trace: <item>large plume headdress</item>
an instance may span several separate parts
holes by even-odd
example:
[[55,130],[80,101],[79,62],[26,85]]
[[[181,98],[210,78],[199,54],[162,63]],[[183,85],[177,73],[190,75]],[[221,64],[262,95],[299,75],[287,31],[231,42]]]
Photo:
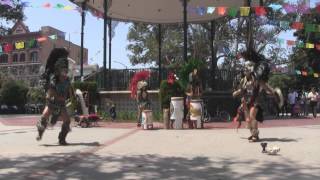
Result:
[[148,71],[141,71],[136,73],[135,73],[130,82],[131,98],[136,98],[137,94],[137,90],[147,86],[148,85],[146,81],[150,76],[150,72]]
[[57,68],[63,68],[68,67],[67,62],[68,64],[68,60],[67,60],[69,53],[65,48],[54,48],[51,52],[47,60],[45,71],[46,74],[49,75],[54,73]]
[[245,59],[249,61],[254,63],[258,63],[262,61],[266,61],[266,59],[263,55],[259,53],[255,50],[252,48],[250,48],[245,51],[241,53],[241,56]]

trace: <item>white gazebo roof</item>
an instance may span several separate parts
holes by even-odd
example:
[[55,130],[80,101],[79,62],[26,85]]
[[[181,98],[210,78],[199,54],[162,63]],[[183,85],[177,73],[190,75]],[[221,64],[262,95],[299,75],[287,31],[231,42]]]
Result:
[[[122,21],[142,22],[151,23],[171,24],[172,23],[183,23],[183,5],[182,0],[108,0],[108,17]],[[195,9],[198,7],[237,7],[247,6],[247,0],[189,0],[188,5],[188,13],[187,22],[207,22],[220,17],[216,12],[212,13],[213,14],[207,13],[201,15],[189,9]],[[87,6],[92,9],[100,12],[104,12],[104,0],[87,0]],[[255,6],[259,5],[259,0],[251,0],[251,6]],[[70,0],[76,2],[80,0],[78,0]],[[79,3],[76,4],[80,5]]]

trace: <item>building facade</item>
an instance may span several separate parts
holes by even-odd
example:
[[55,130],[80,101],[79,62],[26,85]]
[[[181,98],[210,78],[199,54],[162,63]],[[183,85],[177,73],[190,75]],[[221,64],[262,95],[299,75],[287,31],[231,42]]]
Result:
[[[45,67],[46,61],[50,53],[53,48],[60,48],[64,47],[70,51],[69,57],[74,60],[76,64],[80,64],[80,56],[81,50],[80,46],[74,44],[70,42],[65,39],[65,33],[61,31],[49,26],[41,27],[41,30],[34,32],[30,32],[28,28],[22,21],[18,21],[13,27],[10,34],[6,36],[0,36],[0,72],[6,76],[8,76],[16,80],[20,80],[24,82],[31,87],[35,87],[38,85],[40,73],[40,69]],[[88,50],[84,48],[84,65],[88,65]]]

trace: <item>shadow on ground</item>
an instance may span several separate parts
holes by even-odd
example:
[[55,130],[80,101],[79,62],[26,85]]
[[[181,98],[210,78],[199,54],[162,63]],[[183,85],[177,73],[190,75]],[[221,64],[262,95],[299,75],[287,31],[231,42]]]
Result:
[[[100,146],[100,143],[98,142],[93,142],[91,143],[68,143],[68,146],[90,146],[88,147],[93,146]],[[62,145],[56,144],[43,144],[40,146],[49,147],[53,147],[60,146]]]
[[262,178],[282,180],[292,179],[303,180],[309,180],[320,179],[319,167],[315,167],[298,164],[287,159],[280,162],[259,162],[255,159],[242,160],[236,159],[219,159],[213,160],[201,156],[192,158],[174,157],[165,157],[157,155],[148,155],[126,156],[113,155],[103,156],[81,153],[77,154],[74,153],[70,154],[54,154],[49,156],[35,157],[28,157],[24,156],[13,158],[0,158],[0,179],[44,179],[65,179],[69,178],[78,179],[195,179],[199,180],[206,179],[257,179]]

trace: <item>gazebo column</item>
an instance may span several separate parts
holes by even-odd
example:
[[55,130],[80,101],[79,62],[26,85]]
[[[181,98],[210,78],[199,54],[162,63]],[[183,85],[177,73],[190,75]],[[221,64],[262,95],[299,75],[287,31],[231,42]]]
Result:
[[81,44],[80,61],[80,78],[82,82],[83,79],[83,66],[84,50],[84,34],[85,18],[86,2],[87,1],[83,1],[81,4],[82,8],[81,17]]
[[106,0],[104,0],[104,26],[103,33],[104,31],[103,35],[104,39],[103,37],[103,77],[102,75],[103,80],[102,83],[103,81],[103,89],[106,89],[107,88],[106,84],[107,86],[106,79],[106,69],[107,53],[107,15],[108,5],[108,1]]
[[162,56],[161,54],[162,50],[162,28],[161,24],[158,24],[158,53],[159,57],[158,58],[158,62],[159,66],[157,67],[160,69],[158,69],[159,86],[159,88],[162,80],[162,58],[161,60]]
[[184,62],[185,62],[189,61],[187,59],[187,44],[188,46],[187,41],[188,43],[187,34],[188,30],[187,17],[187,2],[188,4],[187,0],[183,0],[183,21],[184,37],[184,42],[183,57]]
[[108,72],[109,89],[112,90],[112,79],[111,64],[111,55],[112,55],[111,53],[112,49],[111,51],[112,43],[112,26],[111,22],[112,24],[112,19],[110,18],[108,22],[108,26],[109,38],[109,72],[108,70],[109,74]]

